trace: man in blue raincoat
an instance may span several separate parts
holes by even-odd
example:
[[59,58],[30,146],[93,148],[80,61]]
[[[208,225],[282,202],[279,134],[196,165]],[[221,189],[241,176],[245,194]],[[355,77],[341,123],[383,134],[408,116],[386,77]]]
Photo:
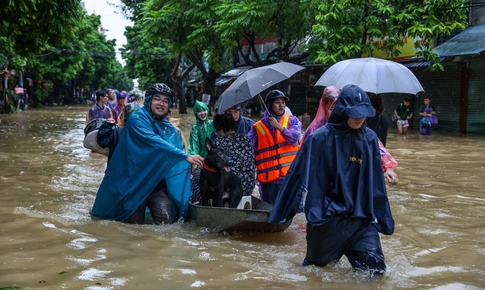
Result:
[[368,97],[362,89],[354,85],[347,85],[341,91],[326,125],[318,129],[305,140],[295,160],[291,166],[276,200],[268,221],[272,223],[283,223],[293,217],[297,211],[302,194],[306,193],[304,206],[307,222],[307,253],[302,265],[324,266],[346,255],[353,268],[369,272],[372,276],[381,277],[386,268],[378,231],[389,236],[394,230],[394,222],[391,212],[382,171],[377,137],[373,131],[366,128],[365,119],[375,114]]
[[155,224],[170,223],[183,219],[187,216],[189,199],[191,195],[189,173],[190,165],[203,166],[203,158],[198,155],[189,155],[182,150],[182,144],[173,125],[165,118],[172,103],[172,91],[167,85],[160,83],[155,83],[146,91],[144,107],[135,111],[130,117],[124,128],[117,146],[107,167],[104,178],[97,193],[91,214],[98,217],[130,223],[143,224],[145,217],[145,211],[148,206]]

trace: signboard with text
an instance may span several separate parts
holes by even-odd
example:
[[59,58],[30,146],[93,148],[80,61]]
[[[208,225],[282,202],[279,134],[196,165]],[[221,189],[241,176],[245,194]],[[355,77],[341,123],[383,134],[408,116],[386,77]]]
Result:
[[210,100],[211,96],[212,95],[207,94],[203,94],[202,97],[202,102],[206,104],[207,105],[209,105]]
[[24,88],[20,87],[15,87],[14,89],[14,93],[17,94],[24,94]]

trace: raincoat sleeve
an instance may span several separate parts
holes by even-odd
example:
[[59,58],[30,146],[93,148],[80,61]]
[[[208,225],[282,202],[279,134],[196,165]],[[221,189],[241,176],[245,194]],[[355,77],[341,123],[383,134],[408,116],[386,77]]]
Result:
[[88,112],[88,120],[90,121],[96,119],[96,117],[93,109],[90,109]]
[[379,139],[378,140],[379,146],[379,150],[381,158],[382,168],[383,172],[387,172],[385,171],[390,168],[392,169],[394,169],[396,168],[398,164],[397,162],[387,150]]
[[254,151],[256,151],[257,147],[257,140],[258,142],[257,134],[253,126],[250,131],[249,131],[247,135],[251,141],[253,148]]
[[237,133],[238,133],[246,135],[252,128],[255,122],[253,120],[243,116],[242,115],[237,126],[236,134]]
[[290,144],[294,145],[292,146],[296,146],[298,145],[300,141],[301,129],[301,123],[297,117],[291,115],[289,127],[284,129],[282,133],[283,138]]
[[307,181],[309,177],[308,172],[308,166],[310,163],[312,157],[309,153],[307,142],[304,142],[295,159],[292,163],[281,187],[274,205],[268,219],[268,223],[282,224],[293,218],[297,212],[303,195],[307,192],[306,185],[307,187]]
[[200,154],[200,143],[198,131],[199,131],[196,125],[194,125],[191,130],[189,138],[188,147],[188,153],[191,155],[196,155]]

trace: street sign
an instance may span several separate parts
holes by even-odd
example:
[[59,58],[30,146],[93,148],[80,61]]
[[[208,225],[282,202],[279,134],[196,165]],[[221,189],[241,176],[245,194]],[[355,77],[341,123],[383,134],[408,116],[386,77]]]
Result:
[[24,94],[24,88],[20,87],[15,87],[14,89],[14,93],[17,94]]

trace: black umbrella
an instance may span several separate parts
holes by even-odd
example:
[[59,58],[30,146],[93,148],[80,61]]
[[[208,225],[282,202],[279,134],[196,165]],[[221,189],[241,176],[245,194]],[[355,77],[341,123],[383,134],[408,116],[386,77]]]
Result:
[[285,62],[280,62],[278,63],[248,70],[238,77],[235,82],[230,85],[221,95],[216,105],[217,112],[221,113],[246,101],[261,93],[261,92],[282,81],[289,78],[297,72],[303,70],[305,67]]

